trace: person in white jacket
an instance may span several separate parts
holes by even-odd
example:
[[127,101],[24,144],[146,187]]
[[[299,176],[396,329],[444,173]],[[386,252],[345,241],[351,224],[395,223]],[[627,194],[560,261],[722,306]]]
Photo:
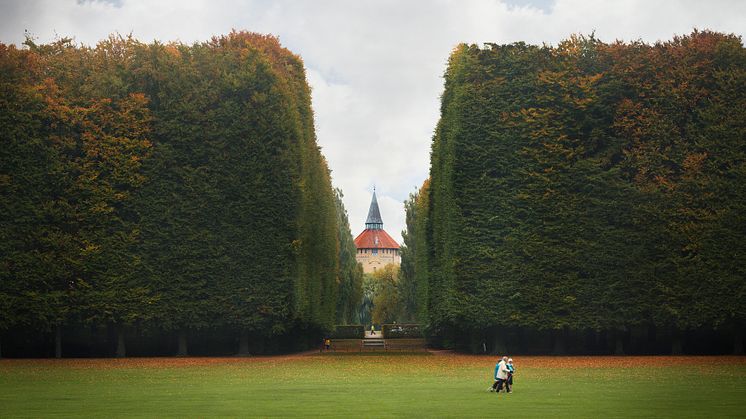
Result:
[[488,390],[497,392],[501,391],[503,386],[508,378],[509,368],[508,370],[507,364],[508,356],[503,356],[501,360],[497,364],[495,368],[494,375],[495,382]]

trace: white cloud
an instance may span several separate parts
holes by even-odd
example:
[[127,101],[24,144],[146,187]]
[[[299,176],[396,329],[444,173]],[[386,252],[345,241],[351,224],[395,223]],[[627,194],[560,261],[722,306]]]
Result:
[[438,118],[443,72],[451,49],[460,42],[500,42],[556,43],[572,33],[594,33],[603,41],[642,39],[651,43],[689,32],[696,27],[743,35],[746,27],[746,1],[645,0],[605,1],[565,0],[538,0],[336,1],[227,1],[71,0],[32,0],[0,2],[0,42],[21,43],[26,28],[44,43],[58,36],[73,36],[77,40],[91,45],[115,31],[130,33],[143,41],[162,40],[201,41],[235,28],[278,35],[285,46],[303,57],[312,89],[318,140],[329,162],[335,186],[343,188],[354,236],[363,228],[374,183],[386,229],[398,241],[405,223],[402,202],[428,175],[431,136]]

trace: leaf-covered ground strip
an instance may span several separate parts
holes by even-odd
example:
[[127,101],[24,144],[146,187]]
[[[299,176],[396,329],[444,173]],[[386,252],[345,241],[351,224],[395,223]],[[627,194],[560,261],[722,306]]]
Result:
[[517,369],[514,394],[487,393],[496,357],[446,354],[308,354],[289,356],[245,358],[148,358],[49,360],[0,360],[0,417],[57,417],[80,416],[114,417],[149,416],[231,416],[442,417],[558,417],[717,417],[746,415],[746,357],[514,357]]

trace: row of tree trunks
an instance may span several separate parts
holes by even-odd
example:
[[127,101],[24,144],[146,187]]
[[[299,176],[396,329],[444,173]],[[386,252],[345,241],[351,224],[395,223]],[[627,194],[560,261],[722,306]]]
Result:
[[[501,355],[509,352],[502,335],[498,333],[493,336],[490,353],[494,355]],[[564,330],[558,330],[554,332],[553,355],[565,355],[564,336]],[[744,355],[743,331],[737,328],[734,332],[733,350],[732,355]],[[176,356],[188,356],[188,343],[186,331],[182,330],[177,334],[178,346]],[[116,358],[126,357],[126,345],[123,327],[118,327],[117,332],[117,341]],[[238,356],[250,356],[249,345],[249,332],[245,330],[240,333]],[[614,355],[624,355],[623,331],[614,331]],[[683,355],[682,335],[677,331],[672,340],[671,355]],[[55,330],[55,358],[62,358],[62,327],[58,326]],[[473,334],[471,344],[475,349],[478,345],[477,352],[485,351],[483,335]],[[2,339],[0,339],[0,358],[2,358]]]
[[[473,353],[488,352],[493,355],[502,355],[510,352],[505,337],[504,331],[499,330],[494,333],[485,334],[477,330],[469,332],[469,344],[468,349]],[[622,356],[627,354],[625,347],[625,337],[629,332],[621,329],[608,331],[607,337],[615,355]],[[566,341],[569,333],[566,329],[552,330],[552,355],[567,355]],[[679,330],[674,330],[671,338],[670,355],[683,355],[683,341],[684,333]],[[743,331],[740,327],[733,331],[733,348],[731,354],[736,355],[744,355]],[[651,331],[645,328],[634,328],[629,331],[630,344],[634,345],[635,341],[649,338]],[[597,346],[601,346],[601,341],[604,335],[597,332],[595,337]],[[484,338],[491,335],[489,342]]]
[[[552,355],[562,355],[566,354],[564,341],[565,339],[565,334],[564,330],[557,330],[553,332],[553,346]],[[683,332],[679,330],[674,330],[671,342],[671,346],[670,355],[683,355]],[[621,330],[616,330],[612,332],[612,337],[614,344],[614,355],[625,355],[624,342],[624,336],[625,332]],[[744,355],[743,331],[740,328],[734,331],[734,337],[732,355]],[[498,355],[505,352],[505,349],[498,346],[501,341],[499,336],[496,335],[492,353]]]
[[743,328],[739,328],[735,331],[734,336],[734,345],[733,354],[736,355],[744,355]]
[[[126,357],[126,352],[125,327],[117,327],[117,343],[115,355],[118,358]],[[179,330],[177,337],[177,351],[176,356],[188,356],[188,343],[186,330]],[[238,356],[250,356],[249,345],[249,333],[246,331],[242,331],[240,336],[239,345]],[[62,326],[55,327],[55,358],[62,358]],[[0,339],[0,358],[2,358],[2,348]]]
[[[186,330],[179,330],[177,337],[177,351],[176,356],[181,356],[183,357],[188,356],[188,343]],[[249,345],[249,333],[245,330],[243,330],[240,335],[238,356],[250,356]],[[124,335],[124,328],[118,328],[118,340],[116,356],[119,357],[125,357],[126,355]]]

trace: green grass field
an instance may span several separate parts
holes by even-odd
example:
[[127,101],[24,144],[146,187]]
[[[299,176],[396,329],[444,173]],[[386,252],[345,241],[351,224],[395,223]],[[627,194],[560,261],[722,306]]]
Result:
[[168,358],[81,360],[0,360],[0,417],[84,417],[251,416],[423,417],[707,417],[746,417],[746,357],[514,357],[517,370],[514,394],[487,393],[495,357],[446,354],[391,355],[369,354],[306,354],[293,356],[245,358]]

